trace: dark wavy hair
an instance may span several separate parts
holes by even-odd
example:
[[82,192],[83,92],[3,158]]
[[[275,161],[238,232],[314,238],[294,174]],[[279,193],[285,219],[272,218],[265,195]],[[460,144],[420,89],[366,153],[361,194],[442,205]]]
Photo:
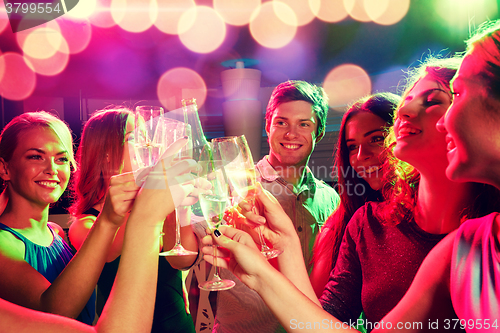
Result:
[[[369,201],[382,201],[383,197],[381,192],[377,190],[373,190],[366,181],[357,176],[356,172],[351,166],[349,160],[349,152],[346,141],[346,125],[353,116],[364,112],[371,113],[381,118],[386,124],[386,129],[390,128],[393,124],[394,117],[393,114],[400,101],[400,96],[390,93],[378,93],[363,98],[355,102],[344,115],[341,124],[338,138],[336,146],[334,170],[337,170],[337,182],[336,186],[341,198],[339,207],[332,213],[323,226],[321,238],[316,242],[313,253],[313,262],[317,262],[320,258],[323,260],[330,260],[331,267],[333,268],[336,262],[340,246],[346,226],[356,210]],[[354,186],[358,184],[362,184],[365,191],[360,196],[356,193],[349,193],[344,189],[351,184]]]
[[76,217],[82,214],[103,199],[109,186],[110,179],[119,169],[123,162],[123,154],[126,125],[128,118],[131,113],[129,109],[124,107],[120,108],[105,109],[94,113],[85,125],[82,133],[81,140],[77,153],[77,160],[80,167],[74,176],[71,188],[73,192],[73,197],[74,201],[69,210],[70,214]]

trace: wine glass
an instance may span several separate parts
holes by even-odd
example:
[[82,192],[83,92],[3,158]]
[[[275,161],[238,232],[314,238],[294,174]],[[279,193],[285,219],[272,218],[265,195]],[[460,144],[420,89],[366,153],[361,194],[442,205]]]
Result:
[[[191,126],[186,123],[164,117],[161,117],[158,122],[157,129],[153,140],[153,144],[162,147],[165,152],[169,146],[178,140],[186,136],[190,137],[191,131]],[[181,243],[179,210],[176,207],[175,212],[175,221],[176,225],[175,228],[176,238],[174,247],[168,251],[160,252],[159,256],[176,256],[197,255],[198,253],[184,248]],[[192,145],[188,143],[173,157],[173,161],[189,158],[192,158]]]
[[[244,135],[240,136],[236,136],[217,138],[212,139],[214,155],[220,156],[224,163],[224,169],[227,174],[232,192],[231,193],[234,203],[238,203],[245,199],[252,205],[252,209],[256,214],[255,198],[256,194],[255,190],[256,174],[252,156],[248,144]],[[268,259],[277,257],[282,251],[269,248],[266,243],[262,234],[261,228],[257,226],[261,247],[261,253]]]
[[[208,159],[199,161],[201,169],[199,176],[204,178],[212,184],[210,192],[199,194],[199,200],[203,214],[207,222],[209,228],[212,232],[222,224],[224,212],[228,202],[228,187],[222,166],[223,162],[220,160],[213,160],[210,156]],[[227,279],[221,279],[219,273],[219,268],[217,265],[217,245],[213,245],[214,253],[213,252],[215,272],[211,280],[199,283],[199,288],[207,291],[222,290],[227,290],[235,286],[235,282]]]
[[164,112],[163,107],[153,106],[137,106],[135,112],[135,121],[134,134],[132,138],[133,155],[132,162],[133,167],[136,177],[144,169],[155,165],[158,160],[161,147],[158,143],[154,143],[153,141],[159,119],[163,116]]

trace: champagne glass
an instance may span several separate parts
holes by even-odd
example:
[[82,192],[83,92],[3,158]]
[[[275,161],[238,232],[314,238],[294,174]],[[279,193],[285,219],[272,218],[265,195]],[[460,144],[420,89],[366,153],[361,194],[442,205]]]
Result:
[[[232,188],[231,191],[234,203],[238,203],[243,200],[247,200],[252,206],[252,210],[256,213],[255,198],[256,194],[255,190],[256,174],[252,156],[244,135],[238,136],[225,137],[212,139],[214,155],[221,156],[228,179]],[[274,249],[268,247],[262,234],[261,227],[257,227],[261,246],[261,253],[268,259],[277,257],[282,251]]]
[[[164,152],[172,144],[178,140],[186,136],[190,137],[191,133],[191,126],[185,123],[164,117],[161,117],[158,122],[157,129],[152,143],[164,148]],[[198,253],[184,248],[181,243],[180,230],[180,216],[179,211],[176,207],[175,212],[175,221],[176,225],[175,228],[176,238],[174,247],[168,251],[160,252],[159,256],[178,256],[197,255]],[[173,161],[189,158],[192,158],[192,146],[188,143],[174,156]]]
[[[199,162],[202,170],[198,176],[206,178],[211,184],[211,190],[207,193],[200,194],[199,198],[201,209],[206,220],[209,228],[212,232],[221,225],[225,209],[228,202],[228,187],[222,166],[222,161],[209,158]],[[209,291],[222,290],[227,290],[235,286],[235,282],[227,279],[221,279],[219,273],[219,268],[217,265],[217,245],[213,245],[214,253],[213,252],[215,272],[211,280],[200,283],[198,288]]]
[[135,171],[147,167],[154,166],[158,160],[161,147],[159,143],[154,143],[153,141],[159,120],[161,119],[164,113],[164,109],[162,107],[154,106],[137,106],[135,112],[134,145],[134,153]]

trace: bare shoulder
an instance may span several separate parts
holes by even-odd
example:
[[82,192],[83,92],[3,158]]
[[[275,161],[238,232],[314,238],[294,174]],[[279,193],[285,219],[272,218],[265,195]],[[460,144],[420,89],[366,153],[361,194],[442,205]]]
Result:
[[0,257],[0,261],[7,260],[19,260],[23,261],[25,253],[25,246],[23,242],[10,232],[4,230],[0,230]]
[[71,243],[76,249],[80,248],[88,233],[94,224],[97,218],[92,215],[83,215],[78,218],[75,218],[70,226],[68,233],[68,236]]
[[50,222],[50,220],[47,224],[61,237],[64,238],[65,236],[63,228],[58,224],[54,222]]

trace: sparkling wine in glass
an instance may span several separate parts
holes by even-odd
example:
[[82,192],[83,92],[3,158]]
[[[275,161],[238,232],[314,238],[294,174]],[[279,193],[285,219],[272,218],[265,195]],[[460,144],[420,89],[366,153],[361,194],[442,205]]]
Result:
[[[172,144],[178,140],[186,136],[190,137],[191,131],[191,127],[189,124],[164,117],[159,120],[155,136],[152,142],[162,147],[164,152]],[[159,256],[178,256],[197,255],[198,253],[184,248],[181,243],[180,230],[180,218],[179,209],[175,208],[175,219],[176,225],[175,230],[176,234],[176,238],[174,247],[168,251],[160,252]],[[192,145],[187,144],[174,156],[173,161],[179,160],[187,158],[192,158]]]
[[[255,198],[256,194],[255,190],[256,178],[256,174],[252,156],[248,144],[244,135],[238,136],[225,137],[212,139],[214,156],[219,156],[223,162],[225,171],[230,184],[233,203],[236,204],[246,199],[251,205],[256,214]],[[282,251],[275,249],[271,249],[266,243],[260,227],[258,227],[258,233],[261,245],[261,253],[268,259],[277,257]]]
[[[201,209],[206,220],[209,228],[212,232],[222,224],[224,212],[228,203],[228,187],[222,167],[222,161],[218,160],[207,160],[199,161],[202,171],[198,174],[212,184],[211,189],[208,193],[201,193],[199,198]],[[213,245],[214,251],[213,255],[215,272],[211,280],[206,281],[199,284],[199,288],[208,291],[223,290],[227,290],[235,286],[235,282],[227,279],[221,279],[219,273],[219,268],[217,265],[217,246]]]
[[162,107],[154,106],[137,106],[135,112],[134,148],[136,168],[139,169],[155,165],[159,158],[161,147],[160,143],[154,142],[154,138],[158,124],[164,113],[164,109]]

